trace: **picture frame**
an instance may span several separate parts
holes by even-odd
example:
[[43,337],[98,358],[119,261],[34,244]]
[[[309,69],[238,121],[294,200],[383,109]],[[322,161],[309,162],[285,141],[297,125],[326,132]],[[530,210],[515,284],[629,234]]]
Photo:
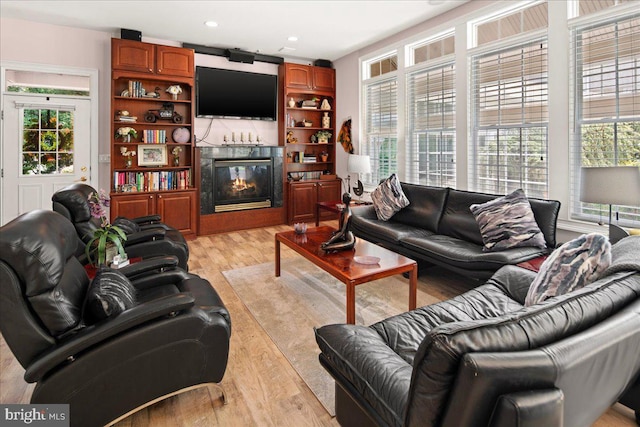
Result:
[[167,150],[166,145],[162,144],[150,144],[146,145],[138,145],[138,166],[163,166],[167,165]]

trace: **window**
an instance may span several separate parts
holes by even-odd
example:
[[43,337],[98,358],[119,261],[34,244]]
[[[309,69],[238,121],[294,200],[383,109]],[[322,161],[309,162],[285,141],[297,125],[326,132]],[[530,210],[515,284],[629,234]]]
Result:
[[503,195],[521,187],[528,196],[546,198],[548,193],[547,184],[547,129],[548,123],[547,94],[547,45],[545,40],[539,40],[497,51],[476,55],[471,58],[471,118],[472,146],[470,151],[471,187],[478,191]]
[[412,65],[418,64],[440,58],[447,55],[453,54],[455,50],[455,39],[454,35],[450,33],[444,36],[434,38],[409,45],[409,63]]
[[22,118],[23,135],[22,150],[22,175],[70,174],[74,172],[73,167],[74,132],[73,127],[73,111],[66,111],[55,109],[33,108],[24,108]]
[[455,72],[453,63],[438,67],[412,72],[407,77],[408,126],[407,130],[408,142],[406,147],[407,171],[405,179],[409,182],[434,186],[451,187],[456,187],[455,166],[455,95],[454,82]]
[[392,52],[367,61],[363,63],[363,92],[364,96],[363,121],[363,135],[360,146],[360,154],[370,156],[372,173],[361,176],[361,180],[367,185],[377,185],[379,181],[398,171],[397,157],[398,145],[397,127],[398,115],[398,93],[397,68],[398,58],[396,52]]
[[531,5],[494,16],[475,24],[475,31],[476,41],[475,46],[482,46],[486,44],[505,39],[530,31],[548,27],[548,7],[546,2],[538,2],[537,4]]
[[[640,14],[574,26],[571,33],[572,82],[573,122],[571,150],[572,154],[572,218],[598,221],[609,206],[581,203],[579,199],[579,179],[581,166],[617,166],[640,165]],[[640,208],[616,207],[622,226],[640,220]]]
[[369,177],[363,176],[363,182],[375,186],[379,181],[398,171],[397,158],[398,145],[397,130],[397,79],[393,78],[365,85],[365,129],[364,142],[361,146],[361,154],[370,155],[372,172]]
[[590,0],[578,0],[578,16],[582,16],[587,15],[621,4],[628,2],[632,0],[600,0],[596,1]]

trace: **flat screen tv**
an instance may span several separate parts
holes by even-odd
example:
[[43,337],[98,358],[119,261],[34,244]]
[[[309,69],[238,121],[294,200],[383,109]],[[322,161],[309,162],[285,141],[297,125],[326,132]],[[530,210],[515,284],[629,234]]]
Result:
[[277,75],[262,74],[197,66],[196,71],[196,117],[215,118],[236,118],[275,121],[277,108]]

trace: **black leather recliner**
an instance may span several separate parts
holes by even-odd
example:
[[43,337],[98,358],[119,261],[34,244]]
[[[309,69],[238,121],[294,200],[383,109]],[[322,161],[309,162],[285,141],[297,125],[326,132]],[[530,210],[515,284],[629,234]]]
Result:
[[[124,243],[125,250],[129,258],[139,257],[144,258],[169,255],[177,256],[180,267],[187,270],[189,253],[187,242],[179,231],[161,222],[159,215],[152,215],[138,218],[128,218],[130,226],[124,227],[114,221],[114,225],[120,225],[127,235],[127,239]],[[90,240],[94,230],[100,227],[100,220],[91,216],[91,211],[88,198],[91,193],[97,193],[93,187],[80,183],[75,183],[55,192],[52,197],[53,210],[61,214],[71,221],[75,227],[78,237],[76,256],[82,259],[86,243]]]
[[189,387],[220,382],[226,370],[231,329],[229,313],[210,282],[176,267],[175,257],[144,260],[121,269],[138,291],[135,305],[121,313],[91,324],[83,313],[83,307],[90,281],[83,267],[74,255],[76,247],[76,231],[71,223],[60,214],[45,209],[23,214],[0,229],[0,329],[7,344],[25,370],[24,379],[30,383],[37,383],[30,400],[34,404],[66,403],[70,405],[70,421],[73,426],[93,426],[104,425],[155,400]]

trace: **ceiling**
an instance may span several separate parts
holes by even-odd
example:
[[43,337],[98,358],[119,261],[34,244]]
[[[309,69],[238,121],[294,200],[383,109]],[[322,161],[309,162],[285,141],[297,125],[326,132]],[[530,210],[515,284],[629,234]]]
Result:
[[[248,52],[295,58],[334,60],[460,5],[470,0],[394,0],[388,1],[340,0],[324,1],[308,0],[286,1],[149,1],[57,1],[1,0],[0,5],[0,17],[11,18],[110,32],[117,36],[121,28],[137,30],[145,37],[223,48],[236,48]],[[219,26],[211,28],[203,24],[208,20],[216,21]],[[296,36],[298,41],[288,41],[289,36]]]

